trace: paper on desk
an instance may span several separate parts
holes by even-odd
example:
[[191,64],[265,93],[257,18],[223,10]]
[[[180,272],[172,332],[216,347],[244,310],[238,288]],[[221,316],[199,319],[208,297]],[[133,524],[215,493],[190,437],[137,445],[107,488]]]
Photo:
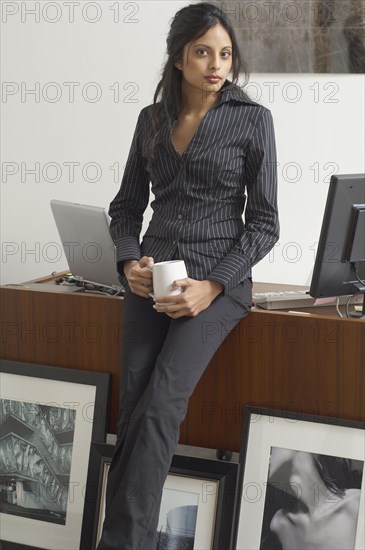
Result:
[[313,304],[314,306],[319,305],[327,304],[328,303],[332,303],[336,301],[336,297],[326,297],[322,298],[316,298]]
[[[319,298],[315,299],[313,306],[320,305],[327,304],[335,302],[337,298],[335,297],[322,297],[324,298]],[[353,301],[358,303],[363,301],[363,295],[359,294]]]

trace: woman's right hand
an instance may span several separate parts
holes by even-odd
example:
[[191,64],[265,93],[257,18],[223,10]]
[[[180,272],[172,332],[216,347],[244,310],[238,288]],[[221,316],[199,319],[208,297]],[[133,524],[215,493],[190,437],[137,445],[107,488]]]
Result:
[[123,265],[124,273],[128,281],[131,291],[135,294],[144,298],[149,298],[153,289],[152,284],[152,269],[154,262],[153,258],[144,256],[139,261],[135,260],[126,260]]

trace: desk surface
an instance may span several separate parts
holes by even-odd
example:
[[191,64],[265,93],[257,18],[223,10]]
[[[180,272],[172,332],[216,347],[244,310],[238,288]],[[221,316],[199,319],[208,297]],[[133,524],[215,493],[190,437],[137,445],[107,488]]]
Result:
[[[38,290],[44,292],[56,292],[73,294],[75,287],[62,286],[55,283],[56,280],[66,273],[63,272],[28,281],[18,284],[10,284],[5,286],[9,288],[15,288],[34,291]],[[257,306],[253,307],[253,311],[265,311],[265,313],[273,313],[277,312],[284,313],[289,313],[293,315],[317,315],[325,317],[336,317],[340,318],[334,304],[320,306],[302,307],[298,301],[298,305],[293,308],[266,310]],[[294,291],[306,289],[308,286],[277,283],[263,282],[254,282],[253,288],[253,292],[262,292],[294,290]],[[78,295],[98,297],[109,299],[114,298],[120,299],[121,297],[115,297],[95,292],[78,289],[77,292]],[[341,313],[345,316],[345,306],[340,306]],[[355,309],[351,306],[351,312]]]

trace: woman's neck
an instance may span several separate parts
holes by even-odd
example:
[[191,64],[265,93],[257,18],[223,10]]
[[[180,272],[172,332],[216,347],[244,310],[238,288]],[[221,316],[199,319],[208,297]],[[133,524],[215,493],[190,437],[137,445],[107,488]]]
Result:
[[220,102],[221,94],[218,90],[218,92],[207,93],[203,90],[193,89],[195,90],[189,89],[188,93],[183,87],[182,92],[182,106],[180,114],[183,116],[203,116],[210,109]]

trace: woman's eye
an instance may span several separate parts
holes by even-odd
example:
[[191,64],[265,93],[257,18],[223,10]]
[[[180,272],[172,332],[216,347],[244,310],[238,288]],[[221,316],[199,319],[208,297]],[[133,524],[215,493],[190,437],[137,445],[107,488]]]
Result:
[[[207,50],[200,48],[195,52],[200,56],[204,56],[208,55]],[[231,56],[231,52],[230,51],[226,51],[221,53],[222,58],[227,59]]]

